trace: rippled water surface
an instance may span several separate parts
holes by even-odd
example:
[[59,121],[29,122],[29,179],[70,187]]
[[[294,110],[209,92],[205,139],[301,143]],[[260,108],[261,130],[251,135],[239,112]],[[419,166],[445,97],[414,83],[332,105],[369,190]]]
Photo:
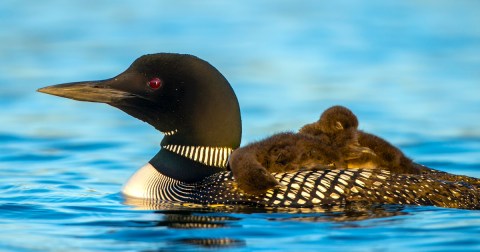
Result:
[[241,105],[243,121],[243,144],[282,130],[295,130],[304,124],[316,120],[322,111],[332,105],[341,104],[350,107],[359,117],[361,128],[390,140],[416,161],[449,172],[480,177],[480,4],[476,1],[402,1],[395,3],[380,1],[364,1],[356,3],[345,1],[242,1],[235,3],[223,1],[24,1],[3,0],[0,4],[0,178],[0,251],[138,251],[216,249],[317,251],[321,249],[349,251],[471,251],[480,250],[480,211],[411,206],[376,206],[346,209],[298,209],[205,208],[160,206],[155,209],[128,205],[119,193],[122,183],[158,151],[161,135],[149,126],[105,105],[82,103],[36,93],[37,88],[56,83],[112,77],[125,69],[137,57],[145,53],[164,52],[191,53],[209,61],[227,77],[235,90]]

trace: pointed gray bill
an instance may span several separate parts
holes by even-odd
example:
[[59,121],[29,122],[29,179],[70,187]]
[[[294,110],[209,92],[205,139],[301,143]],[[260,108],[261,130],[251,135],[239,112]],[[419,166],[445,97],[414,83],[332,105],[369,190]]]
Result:
[[111,88],[109,84],[112,80],[110,79],[108,80],[100,81],[96,81],[76,82],[49,86],[36,90],[39,92],[81,101],[93,102],[106,103],[114,103],[127,98],[133,98],[137,96],[132,94],[131,93]]

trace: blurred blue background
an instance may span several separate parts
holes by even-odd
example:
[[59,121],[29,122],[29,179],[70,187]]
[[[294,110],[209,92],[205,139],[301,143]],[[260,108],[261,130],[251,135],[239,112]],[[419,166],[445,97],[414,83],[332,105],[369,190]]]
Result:
[[[322,110],[339,103],[350,108],[359,116],[361,129],[382,136],[398,146],[416,161],[446,171],[480,177],[480,2],[476,1],[324,1],[133,1],[53,0],[37,1],[1,0],[0,8],[0,195],[0,224],[3,230],[0,236],[0,250],[61,250],[65,249],[92,250],[148,250],[156,248],[192,249],[192,245],[170,247],[168,242],[195,235],[186,231],[165,231],[162,238],[140,238],[134,242],[126,242],[133,237],[144,237],[145,233],[126,227],[131,220],[164,218],[149,212],[135,211],[122,204],[118,192],[126,178],[158,151],[161,135],[151,127],[103,104],[86,104],[36,93],[38,87],[65,82],[110,78],[126,69],[134,59],[145,53],[172,52],[193,54],[208,61],[222,72],[236,91],[242,110],[244,144],[280,131],[296,130],[304,124],[317,120]],[[480,231],[477,212],[431,208],[406,208],[414,214],[386,231],[384,222],[364,224],[373,227],[366,232],[346,228],[343,235],[356,242],[339,242],[344,238],[328,235],[311,237],[312,233],[331,234],[332,226],[328,223],[307,225],[294,221],[285,226],[298,230],[285,239],[286,233],[252,234],[252,223],[262,222],[256,229],[271,228],[272,222],[263,222],[270,215],[236,215],[229,235],[247,242],[238,249],[333,248],[390,248],[423,249],[463,245],[468,249],[479,249],[478,237],[463,235]],[[402,238],[405,228],[421,230],[406,242]],[[203,231],[201,237],[216,237],[219,231]],[[447,235],[453,240],[445,244],[435,239]],[[146,228],[141,231],[153,236],[159,230]],[[91,225],[106,219],[115,224]],[[281,223],[275,222],[275,228],[284,229]],[[377,245],[378,238],[388,242]],[[259,243],[268,237],[269,243]]]

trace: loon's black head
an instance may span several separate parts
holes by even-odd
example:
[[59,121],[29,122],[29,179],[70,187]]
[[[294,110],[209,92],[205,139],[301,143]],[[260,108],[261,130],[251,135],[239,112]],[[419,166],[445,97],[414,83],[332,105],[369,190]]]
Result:
[[[188,158],[201,161],[208,166],[220,166],[215,160],[199,159],[196,147],[204,147],[202,155],[222,155],[221,151],[212,150],[204,148],[222,148],[235,149],[240,145],[241,133],[241,121],[238,101],[229,83],[220,72],[207,62],[191,55],[162,53],[141,56],[125,71],[117,76],[106,80],[68,83],[51,86],[37,90],[45,93],[82,101],[106,103],[150,124],[165,134],[161,145],[173,152]],[[153,162],[176,163],[168,160],[159,160],[154,158]],[[161,159],[170,159],[165,156]]]

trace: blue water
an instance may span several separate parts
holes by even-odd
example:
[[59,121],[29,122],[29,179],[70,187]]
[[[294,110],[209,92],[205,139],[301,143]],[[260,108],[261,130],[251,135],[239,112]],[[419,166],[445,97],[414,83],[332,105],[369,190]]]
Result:
[[82,103],[36,93],[37,88],[56,83],[112,77],[125,69],[136,58],[144,53],[165,52],[191,53],[209,61],[229,79],[240,101],[243,119],[243,144],[280,131],[297,129],[304,124],[316,120],[322,111],[332,105],[341,104],[350,107],[359,117],[360,128],[388,139],[416,161],[432,167],[454,173],[480,177],[480,2],[463,0],[451,1],[260,1],[118,1],[52,0],[38,1],[1,0],[0,8],[0,251],[139,251],[217,249],[248,251],[252,250],[419,251],[480,251],[480,211],[475,211],[413,206],[373,206],[368,209],[350,209],[272,211],[267,209],[159,207],[155,210],[125,204],[118,190],[128,177],[158,151],[161,135],[149,126],[105,105]]

